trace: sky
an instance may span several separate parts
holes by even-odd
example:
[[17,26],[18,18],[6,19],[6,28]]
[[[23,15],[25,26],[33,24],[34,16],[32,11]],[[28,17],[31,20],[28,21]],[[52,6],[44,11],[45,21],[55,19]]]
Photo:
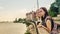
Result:
[[[26,13],[29,12],[33,11],[31,10],[36,11],[37,9],[37,0],[0,0],[0,21],[12,21],[16,19],[14,18],[25,18],[26,17]],[[56,1],[54,0],[38,0],[39,4],[39,7],[47,7],[45,8],[49,9],[51,4]]]

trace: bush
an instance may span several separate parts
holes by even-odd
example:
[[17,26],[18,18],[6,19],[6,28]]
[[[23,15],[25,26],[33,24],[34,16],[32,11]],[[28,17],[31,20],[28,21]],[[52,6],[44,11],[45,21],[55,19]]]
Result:
[[53,11],[50,11],[48,12],[50,16],[55,17],[57,16],[57,13]]

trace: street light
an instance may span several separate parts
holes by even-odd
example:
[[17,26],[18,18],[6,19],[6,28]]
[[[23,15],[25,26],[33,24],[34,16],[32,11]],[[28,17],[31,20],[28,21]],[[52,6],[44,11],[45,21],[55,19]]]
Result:
[[38,0],[37,1],[37,10],[39,8],[39,4]]

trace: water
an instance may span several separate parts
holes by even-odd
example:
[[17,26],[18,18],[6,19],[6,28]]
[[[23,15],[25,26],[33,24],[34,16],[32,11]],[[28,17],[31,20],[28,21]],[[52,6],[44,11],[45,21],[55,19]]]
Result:
[[21,23],[0,23],[0,34],[24,34],[26,30],[26,25]]

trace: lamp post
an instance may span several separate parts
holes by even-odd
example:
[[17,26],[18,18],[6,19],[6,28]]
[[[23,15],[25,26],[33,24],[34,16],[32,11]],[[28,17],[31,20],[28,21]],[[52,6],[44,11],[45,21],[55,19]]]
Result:
[[39,8],[39,4],[38,0],[37,1],[37,10]]

